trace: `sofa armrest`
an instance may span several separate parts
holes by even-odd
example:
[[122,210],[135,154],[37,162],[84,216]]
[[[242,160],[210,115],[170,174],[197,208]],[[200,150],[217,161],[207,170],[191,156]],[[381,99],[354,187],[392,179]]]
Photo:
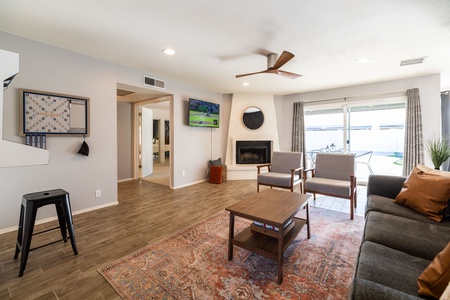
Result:
[[378,195],[389,198],[393,199],[399,194],[406,179],[407,178],[402,176],[382,175],[370,175],[369,178],[367,188],[367,196],[372,195],[370,194]]

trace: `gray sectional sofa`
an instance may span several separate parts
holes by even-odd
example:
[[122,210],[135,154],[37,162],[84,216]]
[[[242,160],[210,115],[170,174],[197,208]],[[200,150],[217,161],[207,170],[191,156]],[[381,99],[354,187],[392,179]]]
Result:
[[372,175],[369,179],[367,191],[366,220],[364,233],[350,294],[351,299],[377,300],[390,299],[424,299],[418,296],[418,287],[417,280],[420,275],[436,256],[440,252],[446,247],[450,240],[450,221],[447,217],[440,223],[433,221],[411,209],[392,202],[401,190],[406,177]]

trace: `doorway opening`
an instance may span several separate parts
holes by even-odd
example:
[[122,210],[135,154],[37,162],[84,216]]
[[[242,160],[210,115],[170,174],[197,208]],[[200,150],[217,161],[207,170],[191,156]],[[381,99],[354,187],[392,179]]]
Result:
[[[164,177],[164,180],[159,179],[157,183],[172,187],[173,157],[171,138],[170,130],[173,102],[172,95],[168,93],[117,83],[117,111],[118,161],[118,182],[136,179],[142,179],[151,181],[153,177]],[[165,127],[168,127],[168,133],[165,132]],[[168,126],[163,126],[166,122]]]
[[170,186],[170,163],[171,153],[170,130],[170,103],[166,96],[162,98],[154,99],[150,103],[149,101],[135,103],[135,109],[137,112],[137,153],[139,170],[139,178],[155,183]]

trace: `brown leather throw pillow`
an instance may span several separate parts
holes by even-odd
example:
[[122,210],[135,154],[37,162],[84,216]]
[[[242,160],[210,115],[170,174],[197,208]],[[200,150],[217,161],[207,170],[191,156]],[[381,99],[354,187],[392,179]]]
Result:
[[425,172],[416,166],[406,180],[401,191],[396,197],[394,201],[396,203],[410,208],[426,216],[430,219],[440,223],[443,220],[445,208],[447,208],[450,197],[450,177],[443,176],[438,173]]
[[450,242],[434,259],[418,278],[419,289],[418,293],[420,296],[431,297],[439,299],[444,292],[450,280]]

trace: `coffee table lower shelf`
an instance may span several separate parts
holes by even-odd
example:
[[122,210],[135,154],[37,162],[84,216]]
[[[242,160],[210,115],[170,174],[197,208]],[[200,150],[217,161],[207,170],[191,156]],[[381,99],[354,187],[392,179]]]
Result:
[[[272,237],[263,233],[256,232],[252,231],[250,226],[245,229],[236,235],[232,240],[232,244],[256,253],[276,261],[278,260],[278,238]],[[296,237],[306,223],[308,222],[304,219],[293,217],[294,227],[285,234],[284,237],[282,252],[284,253],[287,248]]]

